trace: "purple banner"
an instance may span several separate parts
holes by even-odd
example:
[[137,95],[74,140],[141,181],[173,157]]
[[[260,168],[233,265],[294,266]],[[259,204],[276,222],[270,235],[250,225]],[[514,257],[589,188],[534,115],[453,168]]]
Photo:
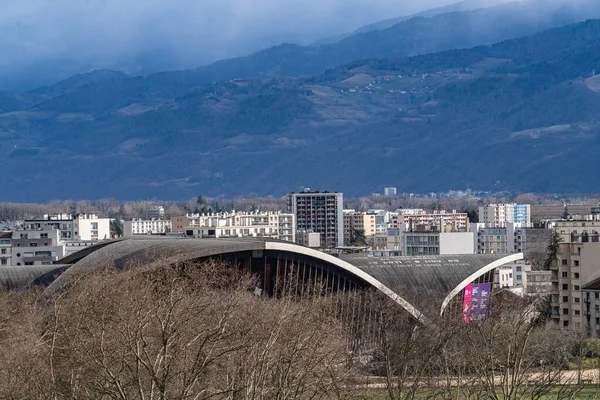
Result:
[[472,285],[471,305],[469,316],[469,323],[479,323],[483,322],[487,318],[489,309],[491,290],[491,283],[481,283]]

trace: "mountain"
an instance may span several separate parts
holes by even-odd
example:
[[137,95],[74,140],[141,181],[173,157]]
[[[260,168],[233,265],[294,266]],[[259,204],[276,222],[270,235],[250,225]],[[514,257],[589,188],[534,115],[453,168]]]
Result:
[[493,6],[508,2],[511,0],[466,0],[460,2],[427,10],[411,15],[387,19],[360,27],[351,32],[324,39],[317,42],[312,46],[319,46],[333,44],[347,38],[355,35],[372,31],[386,29],[410,19],[420,17],[429,18],[448,13],[467,11]]
[[47,97],[54,97],[80,89],[83,85],[115,79],[123,79],[129,77],[124,73],[109,69],[97,69],[90,72],[76,75],[52,85],[39,88],[30,91],[27,93]]
[[600,60],[600,20],[591,20],[496,44],[410,57],[390,56],[354,61],[307,78],[238,79],[202,84],[194,71],[94,81],[17,111],[0,114],[0,148],[4,154],[0,187],[6,201],[42,201],[51,199],[112,197],[122,199],[150,198],[173,199],[190,198],[198,194],[225,196],[283,194],[303,186],[342,191],[352,196],[381,191],[382,186],[393,184],[401,191],[417,192],[440,191],[469,187],[485,190],[560,192],[596,192],[600,174],[595,163],[600,136]]

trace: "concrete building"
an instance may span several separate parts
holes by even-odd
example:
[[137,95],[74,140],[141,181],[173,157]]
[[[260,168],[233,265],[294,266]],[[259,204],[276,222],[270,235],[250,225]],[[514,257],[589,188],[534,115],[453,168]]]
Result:
[[526,278],[527,279],[526,275],[531,269],[531,265],[522,260],[521,260],[498,267],[495,271],[494,284],[494,288],[525,288],[527,284]]
[[12,232],[0,232],[0,265],[11,265],[12,257]]
[[590,238],[579,235],[570,242],[560,244],[556,262],[551,268],[552,272],[552,305],[553,309],[552,316],[556,327],[581,330],[583,321],[582,312],[582,286],[593,280],[598,274],[600,270],[600,241],[590,241]]
[[458,213],[454,209],[451,213],[444,210],[428,213],[423,210],[417,209],[411,209],[405,210],[399,209],[395,214],[391,216],[390,228],[397,229],[400,224],[404,224],[413,229],[417,226],[422,225],[426,225],[431,227],[435,227],[440,231],[445,231],[464,232],[469,230],[469,221],[467,213]]
[[385,187],[384,190],[384,195],[389,196],[395,196],[397,195],[397,191],[396,187]]
[[123,227],[124,237],[131,237],[135,235],[152,235],[165,234],[171,232],[171,220],[154,219],[148,220],[134,219],[130,221],[123,221]]
[[164,207],[160,206],[151,206],[147,211],[146,215],[148,220],[152,220],[153,219],[157,220],[162,219],[164,218],[165,212]]
[[312,248],[321,248],[320,238],[320,234],[315,232],[304,230],[298,230],[296,234],[296,244]]
[[332,248],[344,245],[343,193],[332,193],[327,191],[321,192],[313,192],[307,190],[300,193],[292,193],[288,195],[288,208],[291,213],[295,215],[297,229],[309,230],[321,234],[321,246],[327,248]]
[[12,239],[12,247],[11,251],[12,265],[19,266],[42,265],[49,265],[66,256],[66,251],[65,247],[60,241],[61,232],[56,229],[47,229],[25,230],[17,230],[13,232]]
[[510,223],[514,224],[518,227],[531,227],[531,221],[530,204],[519,204],[511,203],[509,204],[490,204],[479,208],[479,223],[483,223],[490,227],[503,227]]
[[344,245],[349,246],[355,244],[356,240],[356,236],[359,231],[361,232],[367,240],[375,235],[377,226],[376,221],[376,213],[358,212],[354,210],[343,210],[344,230]]
[[586,215],[584,216],[579,216],[565,220],[545,221],[545,226],[551,229],[555,229],[561,236],[561,240],[564,242],[568,242],[572,241],[581,235],[592,237],[591,241],[598,240],[600,229],[600,216],[594,215]]
[[78,214],[74,216],[70,214],[47,214],[41,219],[24,220],[19,229],[28,230],[50,230],[55,229],[60,231],[59,240],[70,241],[94,241],[110,239],[110,222],[109,218],[101,218],[94,214]]
[[171,225],[173,232],[183,233],[187,236],[194,237],[212,238],[235,237],[256,237],[260,236],[274,238],[291,242],[295,241],[296,234],[295,225],[295,218],[293,214],[277,212],[233,212],[206,214],[190,214],[180,217],[176,217],[171,220]]
[[409,231],[406,225],[402,225],[397,229],[389,229],[387,233],[387,246],[384,250],[398,252],[403,256],[417,256],[440,255],[463,254],[476,254],[474,232],[441,232],[431,229],[426,226],[421,226],[416,230]]

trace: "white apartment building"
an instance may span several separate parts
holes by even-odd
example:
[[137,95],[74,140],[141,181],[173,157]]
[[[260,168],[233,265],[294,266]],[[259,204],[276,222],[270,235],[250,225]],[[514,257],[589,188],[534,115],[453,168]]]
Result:
[[156,219],[147,220],[137,219],[132,220],[123,222],[123,231],[124,237],[132,237],[135,235],[156,235],[165,234],[171,232],[172,221],[168,220]]
[[527,272],[531,271],[531,265],[524,261],[521,260],[498,267],[494,272],[494,288],[508,288],[512,289],[517,288],[524,288],[527,284],[527,278],[526,276]]
[[475,232],[441,232],[423,227],[421,229],[412,231],[408,230],[406,225],[402,225],[397,229],[388,229],[386,250],[397,252],[404,256],[452,255],[453,254],[475,254],[476,252],[474,236],[475,238]]
[[174,217],[171,221],[171,227],[173,232],[179,232],[191,237],[219,238],[228,237],[245,237],[249,236],[258,237],[268,237],[287,241],[294,242],[296,237],[295,220],[294,214],[278,212],[237,212],[233,211],[231,212],[208,214],[190,214],[180,217]]
[[511,223],[518,227],[531,227],[531,213],[529,204],[521,204],[509,203],[507,204],[490,204],[479,208],[479,223],[482,223],[489,227],[504,227],[506,224]]
[[397,194],[397,188],[395,187],[385,187],[384,190],[384,195],[389,196],[396,196]]
[[59,230],[60,234],[59,239],[67,241],[94,241],[110,239],[110,222],[109,218],[101,218],[94,214],[78,214],[74,216],[70,214],[47,214],[41,219],[27,220],[23,221],[20,228],[24,230],[50,230],[54,229]]
[[390,223],[390,228],[397,230],[400,224],[404,224],[413,229],[420,225],[430,226],[431,227],[435,226],[440,231],[448,231],[463,232],[469,230],[469,221],[467,213],[459,213],[454,210],[450,212],[443,210],[436,211],[429,213],[420,209],[399,209],[391,216]]
[[20,266],[31,265],[49,265],[66,256],[66,251],[65,247],[60,241],[60,231],[56,229],[47,229],[27,230],[14,230],[12,237],[12,250],[11,248],[12,265]]
[[332,193],[327,191],[319,192],[311,192],[309,188],[304,191],[299,193],[292,193],[288,195],[288,209],[296,218],[296,229],[311,230],[321,235],[321,246],[328,248],[334,248],[344,245],[343,193]]

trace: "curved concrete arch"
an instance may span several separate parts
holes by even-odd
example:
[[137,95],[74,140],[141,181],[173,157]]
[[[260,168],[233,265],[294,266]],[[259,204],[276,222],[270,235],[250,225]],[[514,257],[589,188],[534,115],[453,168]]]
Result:
[[445,309],[452,299],[459,293],[468,285],[474,281],[479,277],[505,264],[516,261],[525,259],[523,253],[517,253],[502,258],[486,265],[466,278],[449,293],[442,303],[440,314],[441,316]]
[[357,277],[368,283],[375,288],[387,296],[416,318],[422,322],[427,322],[426,317],[412,305],[378,280],[351,264],[336,257],[330,255],[310,248],[288,243],[278,242],[265,242],[265,250],[287,251],[312,257],[332,264]]

